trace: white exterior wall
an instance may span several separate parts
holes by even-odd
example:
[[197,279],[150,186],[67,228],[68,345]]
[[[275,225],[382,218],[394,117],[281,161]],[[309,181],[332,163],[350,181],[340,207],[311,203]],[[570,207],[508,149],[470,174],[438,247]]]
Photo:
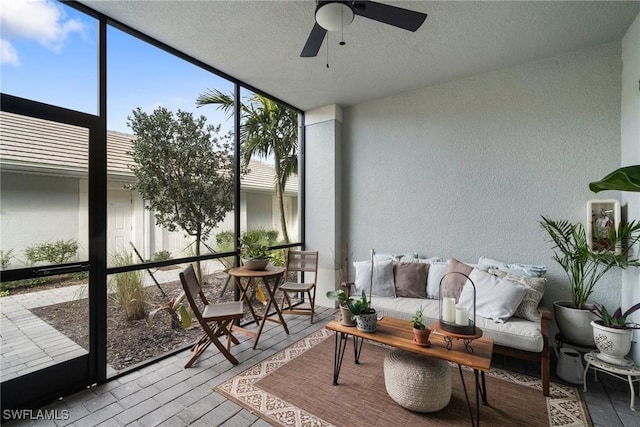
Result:
[[[402,253],[415,250],[422,256],[456,257],[462,261],[477,262],[480,255],[507,261],[549,265],[546,302],[568,298],[569,288],[564,272],[552,259],[551,247],[538,223],[540,216],[586,222],[586,202],[594,197],[587,186],[620,165],[621,43],[612,43],[370,102],[344,109],[344,211],[346,238],[356,260],[366,259],[371,247],[380,252]],[[592,298],[608,305],[617,304],[620,299],[621,272],[617,271],[604,278]],[[620,198],[619,192],[602,192],[598,198]],[[308,230],[316,225],[307,223]]]
[[11,268],[20,268],[25,266],[24,248],[38,244],[50,243],[60,240],[76,239],[79,244],[79,259],[86,259],[88,255],[88,229],[84,228],[83,234],[79,235],[78,231],[86,220],[87,199],[80,199],[81,187],[79,179],[16,173],[2,172],[1,177],[0,204],[1,219],[0,224],[0,248],[6,251],[13,249]]

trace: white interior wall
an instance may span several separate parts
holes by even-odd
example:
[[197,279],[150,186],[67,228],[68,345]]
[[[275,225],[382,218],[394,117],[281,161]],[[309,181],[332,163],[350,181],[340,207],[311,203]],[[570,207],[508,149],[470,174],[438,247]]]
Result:
[[[569,290],[563,270],[552,260],[552,251],[538,223],[540,216],[586,222],[586,202],[592,198],[620,198],[619,192],[602,192],[596,197],[588,190],[588,183],[599,179],[620,164],[621,43],[612,43],[386,98],[348,108],[344,112],[344,203],[345,239],[353,252],[353,259],[365,259],[370,248],[386,252],[418,251],[422,256],[456,257],[463,261],[476,262],[481,255],[512,262],[549,265],[547,302],[568,298]],[[592,298],[608,305],[617,304],[620,298],[620,271],[606,276]]]
[[[621,120],[621,165],[624,166],[640,164],[640,14],[635,20],[622,41],[622,56],[623,62],[622,77]],[[625,309],[640,301],[640,268],[626,269],[623,274],[623,280],[621,306]],[[626,207],[627,220],[640,220],[640,193],[622,192],[622,207]],[[632,356],[636,364],[640,364],[640,330],[634,330],[634,337],[635,343],[632,348]],[[640,311],[630,317],[635,323],[640,323]],[[635,253],[637,257],[640,253],[640,248],[636,247]]]

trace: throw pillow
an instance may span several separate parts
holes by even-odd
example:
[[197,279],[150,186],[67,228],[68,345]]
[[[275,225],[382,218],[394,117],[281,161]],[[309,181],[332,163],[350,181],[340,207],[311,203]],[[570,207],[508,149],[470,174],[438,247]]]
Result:
[[[502,323],[514,314],[526,293],[526,289],[523,285],[505,280],[493,275],[474,268],[469,275],[475,286],[476,316],[489,318],[499,323]],[[465,308],[472,316],[473,310],[474,287],[468,282],[463,289],[458,302],[458,307]]]
[[546,273],[547,269],[546,265],[518,264],[520,263],[508,263],[488,258],[483,256],[479,260],[479,264],[488,267],[484,269],[492,268],[519,276],[540,277]]
[[434,299],[439,299],[439,292],[440,282],[447,272],[449,266],[447,262],[429,262],[429,267],[427,281],[427,298]]
[[[467,275],[468,277],[474,268],[453,258],[448,261],[447,275],[444,280],[442,289],[443,289],[443,297],[454,297],[457,301],[467,280]],[[461,274],[448,274],[450,273],[463,273]]]
[[518,276],[495,269],[489,269],[489,273],[506,280],[523,285],[526,288],[526,292],[520,304],[517,308],[513,316],[536,322],[540,320],[540,314],[538,308],[540,302],[543,297],[546,279],[537,277]]
[[394,264],[395,293],[397,297],[423,298],[427,298],[427,293],[426,289],[429,264],[408,262],[399,262]]
[[394,261],[409,261],[418,257],[417,252],[408,252],[410,253],[403,254],[381,253],[374,253],[374,259],[377,261],[390,259]]
[[[393,262],[391,259],[385,260],[374,260],[373,281],[371,295],[382,297],[395,297],[395,289],[393,273]],[[353,263],[355,268],[355,296],[361,296],[363,289],[366,293],[368,298],[371,284],[371,261],[357,261]]]
[[433,257],[429,258],[416,258],[409,261],[413,262],[427,263],[442,262],[446,262],[440,257]]

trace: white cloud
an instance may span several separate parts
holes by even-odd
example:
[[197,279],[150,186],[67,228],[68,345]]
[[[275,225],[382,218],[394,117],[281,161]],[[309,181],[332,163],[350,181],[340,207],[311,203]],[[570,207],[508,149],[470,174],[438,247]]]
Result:
[[17,52],[13,46],[7,41],[3,39],[0,39],[0,63],[5,64],[5,63],[10,65],[17,66],[19,65],[19,60]]
[[34,40],[49,49],[59,51],[63,46],[69,34],[75,31],[82,31],[84,27],[79,20],[65,18],[64,12],[60,5],[51,0],[0,0],[0,7],[2,11],[0,15],[0,25],[3,29],[3,36],[9,45],[8,47],[2,46],[3,53],[6,49],[16,51],[11,44],[10,40],[20,38]]

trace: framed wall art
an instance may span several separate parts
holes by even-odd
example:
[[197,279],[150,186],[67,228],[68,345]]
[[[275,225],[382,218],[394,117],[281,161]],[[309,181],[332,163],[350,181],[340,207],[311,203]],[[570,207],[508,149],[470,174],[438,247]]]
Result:
[[607,243],[607,233],[611,230],[616,230],[621,222],[620,201],[613,199],[603,199],[601,200],[595,199],[587,202],[587,219],[586,236],[592,251],[602,251],[606,250],[618,252],[622,249],[619,247],[611,247]]

